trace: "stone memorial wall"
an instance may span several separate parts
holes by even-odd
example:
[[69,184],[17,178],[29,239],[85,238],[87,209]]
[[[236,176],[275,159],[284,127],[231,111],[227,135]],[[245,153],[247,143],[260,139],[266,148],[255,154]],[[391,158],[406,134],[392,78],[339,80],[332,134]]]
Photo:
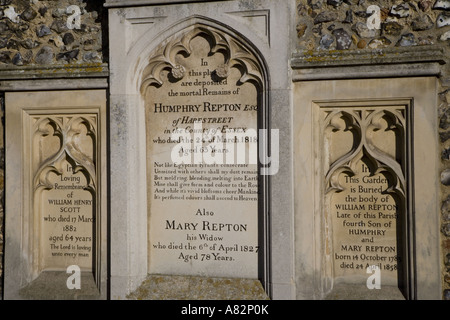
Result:
[[[1,0],[0,5],[0,96],[2,100],[0,140],[0,293],[1,299],[125,299],[165,297],[177,290],[174,282],[201,289],[208,280],[225,277],[228,286],[259,283],[258,292],[248,289],[252,296],[282,299],[450,299],[450,137],[449,2],[441,0],[400,1],[232,0],[223,1],[155,0],[53,1]],[[273,152],[271,141],[262,139],[260,129],[277,130],[279,168],[266,176],[262,172],[261,154]],[[81,267],[82,291],[68,289],[68,266]],[[216,289],[214,296],[229,297]],[[149,285],[152,297],[137,293],[147,292]]]

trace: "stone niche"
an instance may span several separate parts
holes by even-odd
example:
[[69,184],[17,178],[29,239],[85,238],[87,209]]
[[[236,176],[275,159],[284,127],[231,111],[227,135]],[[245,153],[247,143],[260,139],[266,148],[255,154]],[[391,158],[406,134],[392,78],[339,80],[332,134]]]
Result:
[[[105,147],[105,90],[82,91],[7,93],[5,101],[7,118],[6,129],[6,148],[7,166],[6,189],[8,196],[6,212],[5,284],[5,297],[25,299],[61,299],[84,298],[97,299],[106,297],[106,237],[105,172],[106,168]],[[79,288],[72,288],[66,284],[73,273],[69,266],[74,266],[80,271]]]
[[438,165],[435,157],[429,156],[437,153],[436,122],[436,78],[423,78],[343,80],[308,82],[296,82],[294,111],[295,189],[296,277],[298,298],[333,299],[438,299],[440,295],[438,216],[438,199],[434,191],[438,182]]
[[368,278],[368,273],[375,275],[368,282],[369,287],[381,285],[400,288],[406,292],[404,277],[407,271],[403,262],[408,260],[404,249],[408,232],[404,228],[407,223],[407,212],[411,211],[408,201],[409,194],[407,181],[412,180],[408,176],[410,141],[408,130],[410,125],[409,116],[411,109],[410,101],[378,101],[373,106],[371,102],[361,108],[362,101],[355,107],[350,106],[354,103],[348,102],[345,107],[320,105],[319,120],[322,131],[324,172],[326,172],[324,184],[324,219],[326,227],[326,246],[331,249],[326,257],[327,261],[332,265],[330,277],[334,279],[335,285],[364,283]]
[[258,146],[258,110],[261,106],[261,91],[262,87],[261,68],[257,59],[247,48],[227,34],[202,25],[196,25],[185,30],[164,42],[153,54],[143,76],[142,93],[145,97],[145,107],[147,147],[147,178],[149,235],[148,240],[148,258],[149,274],[157,274],[258,279],[258,262],[261,251],[258,234],[259,224],[258,206],[259,194],[257,154]]

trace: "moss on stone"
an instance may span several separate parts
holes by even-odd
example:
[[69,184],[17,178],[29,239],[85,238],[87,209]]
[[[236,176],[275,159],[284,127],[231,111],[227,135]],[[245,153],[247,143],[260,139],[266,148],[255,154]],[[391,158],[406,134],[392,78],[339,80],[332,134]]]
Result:
[[185,276],[149,275],[136,290],[127,296],[127,299],[134,300],[269,300],[259,280],[251,279],[213,278],[209,277]]

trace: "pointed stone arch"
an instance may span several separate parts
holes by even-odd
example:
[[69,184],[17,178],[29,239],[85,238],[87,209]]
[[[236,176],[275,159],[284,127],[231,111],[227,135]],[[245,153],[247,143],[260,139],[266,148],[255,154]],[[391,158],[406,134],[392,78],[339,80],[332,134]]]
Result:
[[[257,50],[243,37],[215,22],[195,16],[185,20],[184,25],[189,21],[193,23],[175,32],[154,48],[145,63],[140,63],[140,74],[136,75],[136,79],[140,79],[137,87],[141,97],[145,98],[151,88],[158,90],[168,83],[180,83],[187,79],[190,71],[177,57],[189,58],[196,49],[192,45],[196,38],[202,38],[208,42],[209,46],[208,56],[219,54],[223,56],[223,62],[215,66],[210,75],[212,79],[218,83],[227,81],[232,78],[236,85],[251,84],[255,87],[257,111],[255,121],[255,133],[259,129],[268,129],[269,76],[264,60]],[[258,177],[258,188],[260,195],[257,201],[256,215],[257,243],[261,249],[258,254],[256,269],[258,279],[260,279],[269,293],[270,280],[269,263],[270,259],[269,248],[269,208],[267,195],[269,190],[269,176]],[[153,168],[147,165],[148,177]],[[147,190],[148,198],[150,202],[150,190]],[[234,79],[236,72],[239,73],[238,79]],[[150,126],[146,123],[147,134]],[[261,166],[257,164],[257,173]],[[150,235],[148,243],[150,251]],[[149,271],[152,263],[149,261]],[[150,183],[146,186],[151,189]],[[150,140],[148,134],[147,144]],[[234,75],[230,76],[233,71]],[[262,147],[267,150],[266,146]]]

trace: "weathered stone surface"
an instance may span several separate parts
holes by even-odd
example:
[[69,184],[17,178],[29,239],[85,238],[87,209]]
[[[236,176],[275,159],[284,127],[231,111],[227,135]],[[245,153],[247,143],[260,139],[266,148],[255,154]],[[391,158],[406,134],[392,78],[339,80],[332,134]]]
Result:
[[450,160],[450,148],[447,148],[443,150],[441,157],[442,160]]
[[37,53],[35,59],[36,63],[41,64],[49,64],[52,62],[54,55],[53,49],[52,48],[48,46],[43,46]]
[[357,47],[360,49],[362,49],[366,47],[367,46],[367,42],[363,39],[359,40],[357,43]]
[[49,27],[45,25],[41,25],[36,28],[36,35],[39,37],[43,37],[52,33]]
[[12,63],[15,65],[19,66],[23,65],[23,60],[22,56],[20,52],[17,52],[12,59]]
[[339,7],[342,3],[344,1],[340,0],[327,0],[327,4],[332,6],[335,7]]
[[401,25],[397,22],[387,22],[382,24],[383,34],[387,35],[391,35],[396,36],[400,35],[401,31],[403,30],[403,26]]
[[87,51],[96,50],[101,48],[98,45],[98,44],[97,40],[93,39],[86,39],[83,43],[83,49]]
[[450,223],[446,223],[445,225],[444,223],[441,229],[441,231],[445,236],[450,237]]
[[417,43],[414,34],[410,33],[409,33],[401,36],[400,40],[397,42],[396,46],[412,46],[417,45]]
[[325,50],[329,49],[334,42],[334,37],[328,34],[324,34],[326,35],[323,35],[320,41],[319,50]]
[[39,13],[43,18],[48,10],[48,8],[44,6],[42,8],[41,6],[38,10]]
[[322,23],[327,22],[333,21],[337,19],[337,13],[332,11],[324,11],[317,15],[314,19],[314,24]]
[[442,184],[447,186],[450,185],[450,169],[448,169],[444,170],[441,174],[441,182]]
[[431,0],[420,0],[418,5],[421,10],[425,12],[426,11],[430,8],[431,8],[431,7],[433,3]]
[[51,29],[58,33],[62,33],[68,31],[67,23],[63,20],[61,19],[57,19],[56,21],[55,19],[51,26]]
[[83,55],[83,61],[88,62],[97,62],[101,61],[101,57],[99,56],[98,52],[85,52]]
[[52,17],[59,18],[60,18],[66,14],[66,10],[63,8],[56,8],[52,10]]
[[[20,1],[5,5],[0,11],[0,49],[5,49],[18,51],[26,64],[25,55],[30,56],[25,50],[32,50],[31,56],[37,56],[37,60],[31,59],[30,64],[40,64],[42,54],[37,54],[45,45],[53,48],[55,57],[59,54],[60,60],[68,58],[65,53],[79,48],[80,52],[76,59],[71,59],[70,63],[86,62],[81,57],[85,52],[94,51],[98,52],[98,57],[91,61],[103,61],[102,48],[103,44],[102,35],[102,6],[85,3],[77,0],[49,1]],[[80,10],[81,24],[78,30],[72,23],[74,30],[69,30],[68,23],[72,11],[67,12],[67,8],[73,5]],[[7,63],[13,64],[19,60],[11,61]],[[84,44],[87,40],[89,44]]]
[[344,19],[343,23],[351,23],[349,24],[353,23],[353,13],[351,9],[349,10],[347,10],[346,12],[345,21]]
[[370,29],[368,28],[366,23],[358,22],[352,28],[353,31],[357,33],[359,37],[364,38],[372,38],[377,36],[378,32],[376,29]]
[[445,41],[450,39],[450,31],[446,31],[448,32],[443,33],[440,38],[441,41]]
[[363,18],[367,18],[372,15],[366,11],[354,11],[354,14],[358,17]]
[[15,23],[19,23],[20,21],[20,17],[15,10],[16,9],[12,6],[10,6],[3,10],[5,16],[11,21]]
[[450,140],[450,131],[445,131],[447,132],[440,132],[439,134],[440,140],[442,143],[448,140],[449,138]]
[[441,212],[443,221],[445,222],[450,221],[450,196],[448,196],[443,202],[441,208]]
[[11,52],[7,51],[1,51],[0,54],[0,62],[5,63],[9,63],[11,62],[11,58],[10,56]]
[[28,49],[32,49],[38,47],[40,44],[41,43],[35,40],[30,39],[26,39],[22,41],[21,40],[20,44],[23,48]]
[[37,13],[33,8],[29,7],[23,11],[20,16],[23,20],[28,21],[30,21],[37,17]]
[[408,4],[406,3],[401,3],[403,4],[395,5],[393,6],[390,11],[390,14],[396,17],[403,18],[408,17],[410,14],[410,8]]
[[421,15],[413,21],[411,25],[413,30],[415,31],[419,31],[428,30],[432,28],[433,28],[434,24],[430,17],[427,15]]
[[22,299],[37,300],[94,300],[98,299],[100,295],[96,286],[92,273],[88,272],[81,272],[81,284],[82,282],[81,290],[72,290],[68,288],[66,284],[68,275],[65,271],[59,271],[57,272],[42,272],[37,279],[20,291],[20,295]]
[[9,39],[7,43],[7,46],[5,46],[9,49],[13,49],[17,50],[19,49],[19,45],[15,39]]
[[32,50],[28,50],[24,52],[23,57],[24,63],[28,64],[29,63],[32,61],[33,57],[33,52]]
[[352,39],[350,35],[343,29],[337,29],[333,31],[333,35],[335,36],[336,40],[336,49],[339,50],[344,50],[349,49],[352,43]]
[[444,130],[449,128],[450,126],[450,118],[449,116],[450,110],[446,110],[442,115],[439,122],[439,127]]
[[33,58],[33,52],[32,50],[28,50],[23,53],[22,58],[24,62],[24,64],[28,64],[31,63],[31,62]]
[[391,44],[391,41],[385,37],[379,37],[381,38],[372,39],[369,43],[368,47],[372,49],[386,48],[387,47]]
[[450,1],[448,0],[437,0],[433,7],[433,9],[450,10]]
[[307,3],[310,8],[315,9],[320,9],[322,7],[323,3],[324,0],[308,0]]
[[436,24],[438,28],[444,27],[450,25],[450,12],[443,12],[437,17]]
[[75,49],[70,51],[59,53],[56,56],[56,60],[58,61],[62,60],[67,62],[71,62],[71,61],[76,59],[79,53],[79,49]]
[[385,300],[403,300],[405,299],[401,293],[396,287],[390,286],[386,286],[382,287],[382,290],[369,290],[366,288],[356,285],[346,284],[337,286],[333,293],[328,295],[325,300]]
[[49,42],[53,43],[57,48],[62,48],[64,45],[62,38],[58,35],[54,35],[56,36],[52,36],[49,40]]
[[75,39],[74,38],[73,34],[69,32],[68,32],[66,33],[65,33],[62,39],[64,44],[67,45],[69,45],[73,43]]
[[7,24],[6,23],[6,22],[1,21],[0,24],[0,34],[4,34],[5,32],[9,30],[9,28]]
[[149,275],[145,281],[137,289],[126,297],[131,300],[269,300],[262,287],[261,283],[257,280],[246,279],[208,278],[189,276],[177,276]]
[[446,289],[444,290],[443,299],[445,300],[450,301],[450,289]]

